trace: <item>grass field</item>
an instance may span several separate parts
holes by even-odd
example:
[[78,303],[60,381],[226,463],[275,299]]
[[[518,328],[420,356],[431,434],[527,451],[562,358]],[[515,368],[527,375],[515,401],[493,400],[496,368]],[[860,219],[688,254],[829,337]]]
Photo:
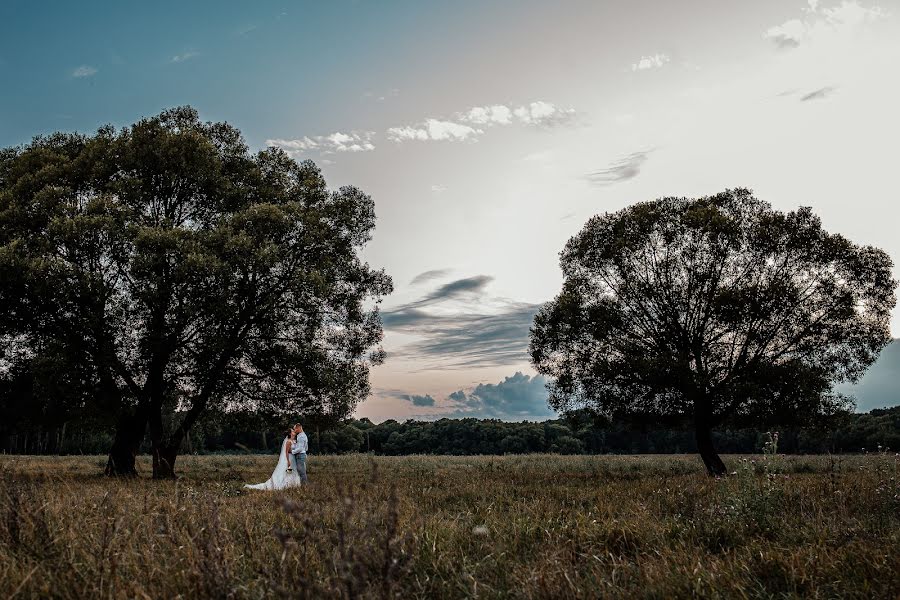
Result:
[[269,456],[182,457],[178,482],[111,481],[98,475],[105,461],[101,456],[56,458],[0,456],[0,598],[240,598],[279,597],[528,598],[819,597],[900,598],[900,458],[892,453],[849,457],[726,457],[735,475],[723,480],[708,479],[694,456],[634,456],[378,457],[358,456],[310,457],[311,486],[284,492],[245,492],[241,485],[268,479],[275,458]]

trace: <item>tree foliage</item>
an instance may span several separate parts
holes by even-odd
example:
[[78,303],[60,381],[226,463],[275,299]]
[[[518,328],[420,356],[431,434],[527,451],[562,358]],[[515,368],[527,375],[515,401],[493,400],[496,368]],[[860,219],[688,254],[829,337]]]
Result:
[[881,249],[856,245],[840,235],[827,233],[809,207],[783,214],[742,188],[699,199],[669,198],[635,204],[617,212],[595,216],[565,245],[560,262],[564,277],[563,291],[535,316],[530,350],[536,370],[552,378],[550,402],[557,410],[592,406],[611,416],[664,421],[692,420],[696,429],[698,447],[710,474],[723,474],[724,466],[712,447],[710,429],[727,422],[784,422],[833,413],[847,406],[846,400],[831,391],[837,382],[857,380],[890,340],[889,316],[895,302],[891,260]]
[[229,406],[338,419],[347,417],[368,391],[368,368],[385,357],[378,347],[383,332],[376,303],[391,290],[391,278],[360,260],[357,252],[370,238],[375,222],[373,200],[352,186],[330,192],[313,162],[297,163],[275,148],[251,154],[236,129],[224,123],[202,123],[193,108],[172,109],[123,129],[103,128],[93,136],[59,134],[35,139],[29,146],[4,150],[0,158],[0,306],[4,308],[0,331],[7,368],[29,369],[52,356],[59,362],[58,378],[79,376],[76,388],[103,413],[117,416],[118,424],[109,470],[117,473],[134,471],[133,456],[146,430],[151,436],[155,476],[172,476],[176,455],[187,432],[210,406]]
[[[436,421],[385,421],[376,425],[365,418],[331,425],[328,429],[308,427],[310,455],[367,452],[391,455],[494,455],[512,453],[605,454],[657,454],[697,452],[696,440],[692,429],[681,426],[662,426],[621,421],[611,422],[587,410],[579,410],[553,421],[508,423],[495,420],[465,419],[443,419]],[[712,433],[712,438],[718,451],[731,454],[760,453],[773,429],[779,432],[778,450],[782,453],[798,454],[882,452],[893,454],[900,448],[900,406],[888,409],[875,409],[868,413],[839,414],[830,419],[800,426],[769,428],[723,428]],[[184,451],[198,454],[221,453],[278,453],[285,429],[292,419],[243,410],[223,411],[213,408],[191,429]],[[0,413],[0,453],[45,454],[96,454],[107,449],[111,439],[106,429],[94,421],[77,418],[66,423],[62,431],[48,422],[35,421],[29,412]],[[0,399],[6,392],[0,384]],[[145,441],[142,451],[151,450]]]

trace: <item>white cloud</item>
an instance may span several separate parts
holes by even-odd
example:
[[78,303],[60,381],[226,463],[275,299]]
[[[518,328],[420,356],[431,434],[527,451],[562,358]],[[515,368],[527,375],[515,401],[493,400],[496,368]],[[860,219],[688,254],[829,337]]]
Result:
[[558,125],[571,121],[575,117],[576,113],[574,109],[563,109],[556,106],[555,104],[543,101],[536,101],[524,106],[520,106],[513,111],[514,115],[523,123],[536,126],[547,127]]
[[838,27],[855,27],[867,22],[873,21],[888,16],[886,12],[878,6],[874,6],[871,8],[865,8],[855,1],[850,1],[844,0],[840,5],[830,9],[826,8],[822,10],[826,19],[831,25]]
[[463,120],[467,122],[484,125],[485,124],[500,124],[505,125],[511,123],[512,114],[512,110],[508,107],[504,105],[491,105],[493,106],[475,107],[472,108],[464,114]]
[[312,152],[317,152],[324,155],[347,152],[351,153],[372,151],[376,148],[372,141],[375,134],[367,131],[359,132],[355,131],[350,133],[337,132],[327,135],[310,137],[306,136],[296,139],[266,139],[266,145],[280,147],[293,157]]
[[178,63],[186,61],[199,55],[199,53],[195,51],[188,51],[178,55],[173,56],[170,60],[171,63]]
[[446,121],[435,119],[426,119],[426,126],[430,139],[439,140],[464,140],[472,136],[483,133],[483,131],[466,125],[450,121]]
[[408,126],[391,127],[387,132],[388,138],[396,142],[415,140],[447,140],[454,141],[473,140],[484,133],[485,129],[494,126],[506,126],[518,123],[530,126],[543,127],[551,127],[565,123],[573,119],[576,114],[575,109],[563,109],[550,102],[536,101],[525,105],[514,107],[510,105],[498,104],[473,107],[465,111],[455,114],[452,120],[430,118],[419,124]]
[[660,68],[670,61],[670,57],[665,54],[656,54],[649,56],[642,56],[640,60],[636,63],[632,64],[631,70],[634,72],[641,70],[646,70],[656,68]]
[[438,194],[443,192],[447,190],[447,186],[440,184],[435,184],[431,186],[431,191]]
[[528,125],[542,126],[559,124],[569,120],[575,116],[575,111],[571,109],[561,109],[552,103],[540,100],[516,107],[501,104],[485,106],[474,107],[458,115],[459,120],[473,124],[486,126],[501,125],[509,125],[517,122]]
[[[456,114],[450,119],[428,118],[418,124],[393,127],[386,130],[387,138],[394,142],[417,141],[474,141],[490,127],[517,124],[546,128],[566,123],[576,116],[574,109],[563,109],[550,102],[536,101],[515,108],[501,104],[477,106]],[[362,152],[374,150],[375,132],[353,132],[349,133],[337,132],[327,135],[287,139],[267,139],[267,145],[277,146],[295,155],[314,151],[323,154],[342,152]],[[372,92],[364,92],[363,97],[372,97]]]
[[92,66],[86,65],[82,65],[72,71],[72,77],[77,78],[81,78],[90,77],[94,75],[98,72],[98,69]]
[[785,48],[799,46],[802,40],[806,37],[808,30],[807,25],[798,19],[792,19],[780,25],[771,27],[764,33],[764,37],[768,39],[772,39],[778,47]]
[[420,128],[404,126],[406,127],[395,127],[388,129],[388,137],[392,140],[398,142],[408,140],[425,140],[429,139],[428,131]]
[[394,127],[387,130],[388,137],[393,141],[398,142],[410,140],[439,140],[462,141],[476,136],[484,132],[483,131],[461,123],[430,118],[423,123],[415,126]]
[[809,41],[834,35],[850,33],[868,23],[885,17],[887,13],[878,6],[868,8],[861,5],[855,0],[844,0],[838,5],[820,10],[818,0],[808,0],[809,8],[804,10],[808,15],[803,19],[795,18],[771,27],[764,32],[763,37],[771,40],[780,48],[794,48]]

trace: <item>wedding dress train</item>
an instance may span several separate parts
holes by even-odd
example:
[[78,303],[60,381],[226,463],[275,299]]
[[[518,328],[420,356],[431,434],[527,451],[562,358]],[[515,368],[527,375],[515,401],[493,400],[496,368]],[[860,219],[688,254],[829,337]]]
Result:
[[289,472],[287,470],[289,460],[285,453],[285,445],[289,443],[289,439],[287,436],[283,441],[279,455],[280,457],[270,479],[263,483],[257,484],[245,484],[245,488],[261,490],[279,490],[301,485],[301,480],[296,468]]

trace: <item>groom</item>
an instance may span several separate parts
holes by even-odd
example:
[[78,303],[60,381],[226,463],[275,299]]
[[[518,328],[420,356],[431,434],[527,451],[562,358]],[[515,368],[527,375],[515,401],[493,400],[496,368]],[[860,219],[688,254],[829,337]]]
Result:
[[306,470],[306,465],[308,446],[308,437],[304,432],[301,423],[296,423],[293,427],[293,431],[295,435],[295,439],[292,443],[291,450],[291,459],[294,467],[300,477],[302,483],[306,484],[308,481]]

